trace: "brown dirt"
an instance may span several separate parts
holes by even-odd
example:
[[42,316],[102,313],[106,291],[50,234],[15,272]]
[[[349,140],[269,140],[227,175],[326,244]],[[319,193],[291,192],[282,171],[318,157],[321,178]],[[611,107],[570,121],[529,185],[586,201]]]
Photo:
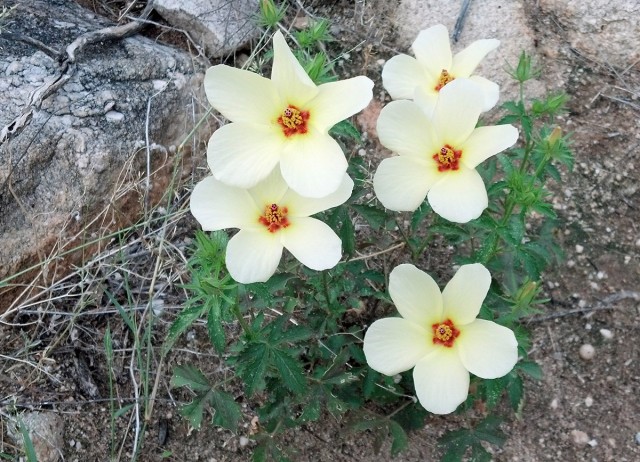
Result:
[[[564,90],[571,96],[570,113],[563,118],[564,129],[574,133],[575,171],[564,173],[563,184],[554,186],[553,200],[562,224],[558,234],[567,259],[545,276],[546,293],[551,299],[542,313],[527,324],[533,339],[530,355],[545,371],[542,382],[526,381],[527,399],[520,420],[512,416],[501,428],[509,436],[504,448],[491,447],[496,461],[640,461],[640,445],[635,439],[640,430],[640,322],[640,229],[639,220],[640,148],[638,97],[640,93],[640,65],[623,73],[602,63],[591,61],[570,49],[560,33],[532,7],[528,13],[549,75],[566,77]],[[109,392],[102,343],[107,324],[116,343],[116,386],[120,407],[130,403],[133,392],[130,370],[132,337],[104,293],[120,293],[125,279],[134,290],[135,300],[118,301],[144,307],[158,255],[162,255],[160,277],[155,283],[161,285],[164,313],[156,318],[151,342],[159,347],[166,329],[185,297],[178,284],[185,281],[183,254],[197,225],[187,214],[169,228],[171,245],[159,251],[154,230],[128,237],[119,259],[104,259],[99,268],[80,272],[72,284],[54,289],[49,300],[27,307],[8,324],[0,324],[1,354],[29,361],[32,365],[1,357],[0,418],[5,421],[15,401],[21,409],[52,410],[62,415],[65,423],[64,461],[107,461],[110,447]],[[165,364],[159,365],[157,356],[152,359],[154,376],[160,374],[157,400],[149,424],[140,460],[203,461],[249,460],[253,444],[240,438],[250,436],[255,403],[238,395],[244,409],[243,425],[237,435],[208,425],[195,432],[177,414],[176,403],[188,399],[187,393],[169,389],[170,370],[177,363],[196,362],[207,375],[223,378],[233,374],[208,345],[205,325],[196,323]],[[305,2],[308,11],[331,18],[340,41],[330,47],[337,50],[353,49],[350,61],[340,61],[338,70],[349,76],[364,73],[376,81],[376,104],[357,120],[369,132],[385,96],[379,81],[380,61],[395,54],[393,26],[385,20],[394,2]],[[390,460],[388,441],[379,455],[374,455],[375,437],[370,434],[347,434],[343,424],[329,416],[285,436],[282,445],[294,450],[293,461],[351,461]],[[467,416],[431,416],[423,429],[410,435],[410,448],[395,459],[399,461],[438,461],[437,438],[447,431],[468,424]],[[115,444],[123,444],[120,460],[130,459],[134,423],[128,414],[117,420]],[[380,146],[369,140],[363,148],[376,166]],[[583,344],[592,344],[596,351],[592,360],[583,360],[578,351]],[[17,453],[2,427],[0,452]],[[187,196],[183,193],[175,208],[184,210]],[[127,260],[128,276],[122,272],[121,260]],[[584,442],[576,442],[580,431],[588,435]],[[355,27],[365,17],[367,27]],[[389,260],[403,258],[399,254],[388,256]]]

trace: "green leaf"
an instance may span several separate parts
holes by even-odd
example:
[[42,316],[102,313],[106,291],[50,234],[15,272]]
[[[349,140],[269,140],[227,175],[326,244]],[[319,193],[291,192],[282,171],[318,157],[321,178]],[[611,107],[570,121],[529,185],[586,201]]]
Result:
[[342,221],[342,225],[339,231],[339,236],[341,239],[344,253],[350,256],[355,252],[355,248],[356,244],[355,239],[355,228],[345,206],[341,212],[340,217]]
[[242,416],[240,405],[234,400],[233,396],[225,392],[213,389],[209,395],[211,405],[215,411],[214,418],[214,424],[219,425],[232,431],[237,429]]
[[520,361],[516,367],[524,373],[534,379],[539,381],[543,379],[543,374],[542,370],[538,364],[532,361]]
[[194,305],[186,308],[180,312],[175,320],[170,327],[162,349],[162,355],[165,356],[173,346],[179,336],[187,330],[193,323],[196,320],[204,314],[206,307],[201,305]]
[[507,391],[510,403],[513,410],[519,415],[524,399],[524,391],[523,382],[521,377],[517,375],[511,377],[510,381],[508,382]]
[[134,407],[134,404],[132,403],[119,408],[114,414],[114,419],[116,419],[124,415],[130,410]]
[[490,415],[482,421],[476,428],[473,433],[479,439],[501,447],[506,440],[504,433],[498,428],[502,421],[500,418]]
[[307,384],[303,370],[299,362],[284,351],[276,349],[273,349],[273,362],[280,375],[285,386],[291,391],[299,395],[304,393],[307,389]]
[[211,387],[207,379],[198,368],[189,364],[176,366],[174,369],[170,384],[174,388],[187,386],[196,392],[201,391],[207,391],[211,389]]
[[391,434],[392,438],[391,455],[395,456],[407,447],[408,443],[408,438],[406,433],[402,427],[396,422],[390,419],[389,424],[389,430]]
[[19,430],[22,436],[25,453],[27,457],[28,462],[38,462],[34,446],[28,430],[20,416],[17,416]]
[[372,229],[377,231],[383,226],[384,226],[388,218],[387,214],[384,210],[372,205],[365,205],[355,204],[351,206],[358,214],[364,218]]
[[181,407],[179,411],[181,415],[187,419],[192,427],[196,429],[200,428],[202,422],[204,410],[204,407],[208,399],[208,392],[203,394],[197,394],[192,402],[185,405]]
[[208,304],[207,329],[210,340],[218,353],[223,353],[225,349],[226,341],[225,333],[222,324],[221,307],[218,299],[212,298]]
[[340,136],[351,139],[355,141],[359,142],[361,138],[361,135],[357,128],[348,120],[344,120],[337,123],[328,131],[331,136]]
[[301,414],[298,418],[298,422],[304,423],[316,421],[320,418],[321,414],[321,400],[315,397],[304,404],[303,410]]
[[249,343],[240,354],[238,358],[238,363],[237,372],[243,379],[247,387],[247,394],[252,394],[256,391],[264,387],[264,377],[270,360],[271,352],[268,346],[264,343]]

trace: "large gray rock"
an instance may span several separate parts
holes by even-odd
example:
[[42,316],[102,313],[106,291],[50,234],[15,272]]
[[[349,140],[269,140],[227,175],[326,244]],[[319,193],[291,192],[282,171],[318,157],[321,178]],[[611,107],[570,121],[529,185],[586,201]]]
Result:
[[174,26],[184,30],[212,57],[222,57],[245,45],[260,32],[257,27],[258,9],[258,0],[156,0],[155,9],[168,22]]
[[570,45],[579,52],[600,63],[624,69],[640,60],[640,0],[539,0],[539,6],[545,14],[551,15],[562,28]]
[[[70,238],[93,219],[99,218],[92,229],[97,232],[137,218],[141,197],[132,186],[146,171],[146,138],[148,134],[153,170],[168,162],[167,148],[180,142],[193,125],[194,101],[205,99],[200,94],[202,69],[194,69],[194,60],[187,54],[140,36],[90,45],[76,52],[76,61],[67,66],[61,64],[65,48],[80,34],[113,25],[68,0],[19,0],[0,37],[0,205],[0,279],[45,258],[54,242],[67,249],[91,237],[82,235],[75,243]],[[151,107],[147,125],[147,105]],[[0,301],[0,313],[6,308]],[[154,191],[159,198],[163,191]]]

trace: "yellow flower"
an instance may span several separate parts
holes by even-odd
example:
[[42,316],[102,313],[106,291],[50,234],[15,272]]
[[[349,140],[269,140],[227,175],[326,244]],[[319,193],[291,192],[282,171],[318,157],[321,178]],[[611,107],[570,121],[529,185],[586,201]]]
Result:
[[435,108],[431,110],[411,101],[404,100],[391,102],[382,110],[377,122],[377,132],[381,144],[400,155],[382,160],[374,176],[373,183],[376,196],[386,208],[396,211],[412,211],[418,208],[426,197],[435,212],[449,221],[464,223],[479,217],[488,205],[487,193],[482,178],[474,168],[486,159],[513,145],[518,137],[518,131],[513,125],[505,125],[476,127],[483,103],[483,96],[478,87],[467,79],[459,79],[446,85],[441,91]]
[[445,26],[437,25],[420,32],[411,46],[416,58],[403,54],[391,58],[385,65],[382,72],[383,85],[393,99],[419,99],[429,109],[435,107],[439,92],[448,84],[458,78],[467,78],[477,84],[482,91],[484,98],[482,110],[486,111],[492,108],[497,103],[499,95],[499,89],[498,85],[482,77],[472,74],[485,55],[499,46],[499,41],[495,39],[487,39],[475,41],[467,48],[453,56],[451,50],[448,32]]
[[340,186],[347,168],[347,162],[340,146],[327,132],[332,126],[366,107],[372,97],[373,81],[363,76],[316,86],[293,55],[281,33],[277,31],[273,39],[274,57],[271,80],[247,71],[223,65],[214,66],[207,70],[204,85],[210,104],[232,122],[218,129],[211,137],[208,147],[208,162],[215,178],[228,185],[249,189],[266,177],[278,166],[284,179],[291,189],[305,197],[322,197],[332,193]]
[[516,338],[512,330],[493,322],[476,318],[491,283],[490,272],[481,264],[462,265],[441,293],[435,281],[427,274],[407,263],[394,268],[390,275],[389,293],[400,314],[401,318],[386,318],[375,321],[366,332],[364,340],[364,352],[369,366],[380,373],[391,376],[413,368],[414,385],[418,399],[423,407],[432,413],[443,414],[451,413],[467,398],[470,379],[469,373],[487,379],[493,379],[506,375],[515,365],[518,358]]
[[354,183],[345,173],[337,190],[322,198],[305,198],[290,189],[284,181],[279,171],[275,170],[266,179],[248,190],[224,184],[213,177],[208,177],[197,184],[192,193],[190,202],[191,212],[205,230],[210,231],[228,228],[240,228],[239,232],[232,237],[228,244],[226,254],[226,266],[231,276],[240,283],[264,282],[268,280],[277,269],[284,247],[307,267],[316,270],[330,269],[339,262],[342,254],[340,239],[328,225],[309,216],[344,203],[350,197]]

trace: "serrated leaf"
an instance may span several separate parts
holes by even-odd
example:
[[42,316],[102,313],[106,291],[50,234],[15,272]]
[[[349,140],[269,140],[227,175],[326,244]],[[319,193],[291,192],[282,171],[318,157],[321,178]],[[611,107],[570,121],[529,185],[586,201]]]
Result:
[[192,325],[194,321],[201,317],[204,313],[206,307],[201,305],[194,305],[188,307],[180,312],[175,320],[170,327],[162,349],[162,355],[165,356],[173,346],[179,336],[187,330]]
[[366,399],[370,398],[376,386],[377,381],[380,376],[380,374],[372,369],[368,368],[365,378],[363,382],[363,394]]
[[210,301],[208,309],[207,324],[207,329],[210,340],[217,352],[222,353],[224,352],[226,341],[225,333],[222,324],[222,320],[220,303],[215,299]]
[[309,422],[316,421],[320,418],[321,412],[321,404],[320,399],[312,399],[305,403],[303,410],[297,421],[304,423]]
[[517,368],[532,378],[539,381],[543,379],[543,374],[542,370],[538,364],[532,361],[521,361],[517,366]]
[[428,203],[423,202],[418,209],[413,212],[411,219],[411,224],[410,226],[412,231],[416,231],[419,225],[423,222],[426,217],[432,210]]
[[504,385],[501,379],[496,379],[492,380],[484,380],[484,386],[486,398],[486,403],[489,410],[493,409],[497,404],[502,394],[503,389]]
[[356,246],[355,239],[355,229],[353,224],[345,208],[341,215],[342,224],[339,230],[339,236],[342,242],[342,246],[345,254],[349,256],[353,255]]
[[388,217],[386,211],[375,206],[369,205],[354,204],[352,207],[366,221],[373,230],[377,230],[381,228],[386,222]]
[[498,446],[502,446],[506,440],[504,433],[498,428],[502,421],[502,420],[495,416],[490,415],[479,423],[475,430],[473,432],[478,439],[485,441]]
[[187,386],[196,392],[203,391],[207,391],[211,389],[211,386],[206,378],[199,369],[194,366],[189,364],[176,366],[174,369],[170,384],[172,388]]
[[361,135],[357,128],[348,120],[344,120],[337,123],[328,131],[331,136],[340,136],[353,139],[355,141],[360,141]]
[[307,384],[303,370],[299,362],[288,354],[281,350],[275,349],[272,350],[273,358],[273,363],[278,371],[285,386],[291,391],[299,395],[304,393],[307,389]]
[[513,410],[517,413],[519,413],[523,402],[524,396],[524,391],[523,382],[521,377],[517,375],[512,375],[507,387],[507,391],[510,403]]
[[252,394],[263,387],[264,383],[264,378],[270,359],[270,349],[265,343],[252,343],[247,345],[238,358],[238,363],[237,372],[243,379],[247,387],[247,394]]
[[389,424],[389,429],[392,439],[391,453],[394,457],[407,447],[408,443],[408,438],[406,433],[402,427],[396,422],[390,419]]
[[210,403],[215,412],[214,417],[214,424],[219,425],[232,431],[236,430],[242,417],[242,414],[240,406],[231,395],[225,392],[213,389],[209,395]]
[[310,329],[305,326],[299,325],[289,328],[281,334],[277,340],[277,344],[288,343],[296,344],[296,343],[310,339],[314,334]]
[[192,427],[196,429],[200,428],[202,422],[204,410],[204,406],[208,399],[208,393],[203,393],[195,396],[193,401],[181,407],[179,411],[181,415],[187,419]]

